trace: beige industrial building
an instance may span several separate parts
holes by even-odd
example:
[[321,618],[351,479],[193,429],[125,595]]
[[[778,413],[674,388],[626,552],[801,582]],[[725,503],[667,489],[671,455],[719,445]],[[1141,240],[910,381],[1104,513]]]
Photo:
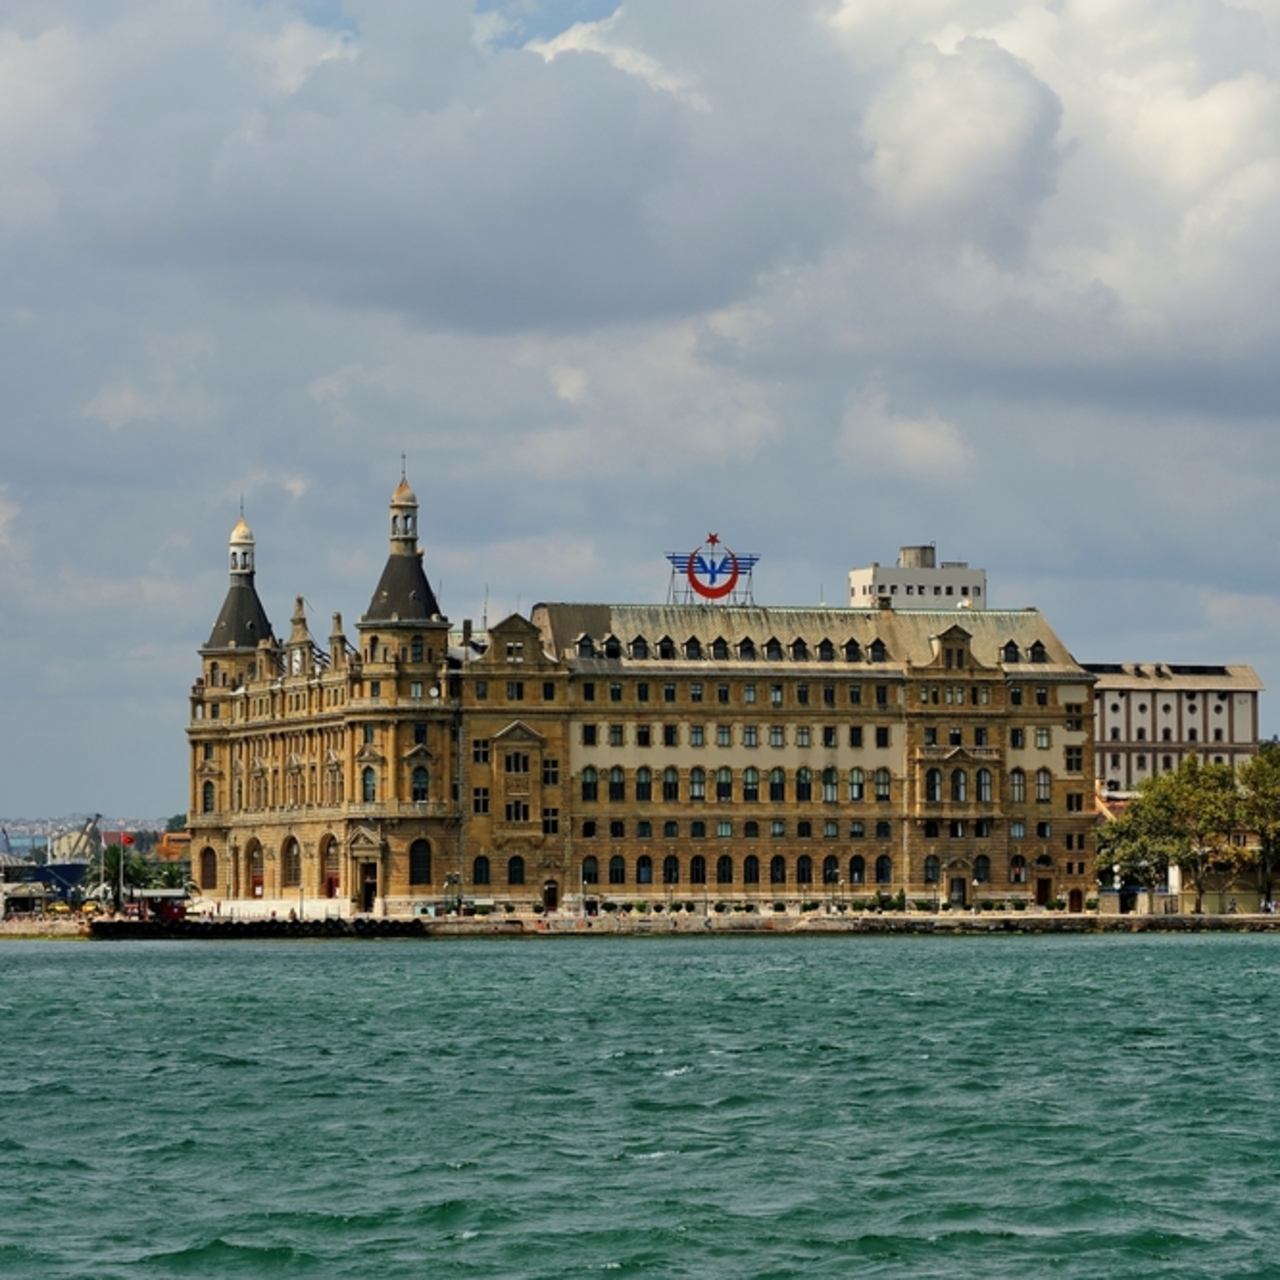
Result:
[[625,902],[690,910],[758,910],[899,896],[919,907],[977,902],[1082,907],[1093,882],[1093,674],[1077,664],[1037,610],[898,609],[888,592],[864,608],[772,608],[753,605],[541,604],[474,636],[468,623],[452,635],[421,566],[415,496],[404,482],[392,497],[388,565],[350,643],[336,615],[325,646],[314,641],[299,599],[288,639],[277,639],[254,587],[254,540],[242,520],[230,538],[230,591],[205,647],[190,703],[192,865],[206,903],[221,913],[402,914],[438,910],[461,898],[487,909],[604,911]]

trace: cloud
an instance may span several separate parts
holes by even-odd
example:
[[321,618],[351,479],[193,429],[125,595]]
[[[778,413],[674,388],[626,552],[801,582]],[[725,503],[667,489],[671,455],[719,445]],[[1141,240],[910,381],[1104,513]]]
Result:
[[959,484],[967,477],[973,458],[972,451],[957,427],[932,413],[919,417],[900,416],[889,411],[886,393],[875,391],[853,398],[845,412],[836,449],[846,466],[856,471],[893,474],[932,484]]
[[21,508],[7,497],[7,486],[0,486],[0,549],[11,551],[15,545],[13,526],[21,512]]

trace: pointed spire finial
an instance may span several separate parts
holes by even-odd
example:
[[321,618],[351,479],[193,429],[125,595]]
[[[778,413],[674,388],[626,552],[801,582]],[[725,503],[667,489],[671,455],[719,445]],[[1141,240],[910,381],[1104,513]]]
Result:
[[242,521],[244,518],[245,507],[244,504],[244,496],[242,492],[239,498],[239,516]]
[[401,453],[401,478],[402,482],[407,481],[406,465],[407,461],[406,454],[403,450]]

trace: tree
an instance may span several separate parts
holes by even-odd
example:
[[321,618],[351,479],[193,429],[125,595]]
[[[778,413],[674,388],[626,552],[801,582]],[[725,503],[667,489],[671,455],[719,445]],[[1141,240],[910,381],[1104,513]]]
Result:
[[1244,818],[1242,800],[1232,768],[1225,765],[1204,765],[1198,756],[1188,755],[1176,769],[1145,780],[1121,816],[1105,829],[1100,838],[1099,865],[1104,869],[1115,862],[1141,883],[1154,885],[1157,875],[1171,866],[1179,868],[1196,890],[1195,913],[1203,912],[1203,898],[1212,877],[1221,877],[1224,882],[1253,858],[1250,850],[1232,843],[1232,835],[1242,829]]
[[187,821],[187,815],[184,813],[178,813],[170,817],[167,821],[165,827],[165,831],[171,833],[178,833],[186,831]]
[[1238,771],[1244,825],[1259,836],[1258,868],[1264,901],[1273,901],[1273,878],[1280,852],[1280,742],[1272,741],[1262,744],[1257,755],[1245,762]]
[[[101,885],[112,900],[115,910],[120,911],[123,906],[123,889],[148,886],[151,873],[150,865],[146,860],[134,854],[129,854],[118,844],[112,843],[103,850],[101,869]],[[121,864],[123,858],[123,876]]]

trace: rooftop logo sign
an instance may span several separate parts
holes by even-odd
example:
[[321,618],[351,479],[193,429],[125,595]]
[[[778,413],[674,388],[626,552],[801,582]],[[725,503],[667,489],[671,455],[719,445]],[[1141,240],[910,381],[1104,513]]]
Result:
[[718,533],[709,533],[705,542],[691,553],[668,553],[667,558],[673,569],[669,593],[669,602],[686,604],[707,602],[739,604],[754,603],[752,593],[752,570],[761,557],[757,555],[738,555],[721,543]]

